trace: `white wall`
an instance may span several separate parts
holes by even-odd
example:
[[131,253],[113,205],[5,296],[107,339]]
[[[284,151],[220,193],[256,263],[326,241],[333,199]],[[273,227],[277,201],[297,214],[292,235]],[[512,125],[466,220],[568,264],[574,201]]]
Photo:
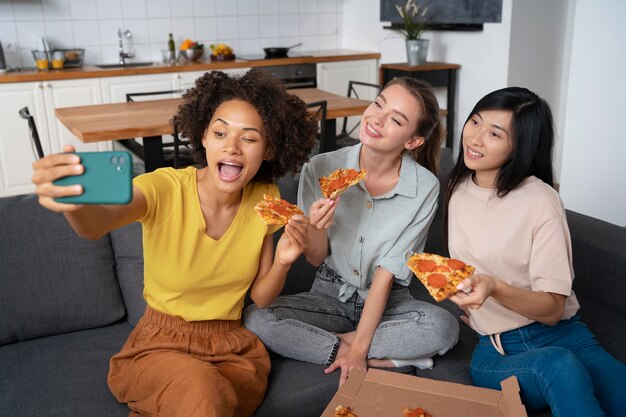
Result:
[[[620,225],[626,225],[626,139],[622,138],[624,116],[626,112],[626,79],[623,75],[626,64],[626,27],[623,23],[626,12],[626,0],[503,0],[502,22],[498,24],[485,24],[483,32],[427,32],[425,37],[431,39],[428,60],[460,63],[455,136],[459,137],[463,122],[476,101],[488,92],[510,85],[526,86],[546,99],[552,107],[557,135],[554,154],[555,176],[560,185],[561,196],[567,208]],[[343,48],[377,50],[382,54],[381,63],[406,62],[403,40],[381,27],[385,25],[379,21],[379,0],[344,0],[343,15]]]
[[[485,24],[482,32],[444,32],[438,31],[426,32],[424,37],[431,40],[427,60],[432,61],[440,61],[459,64],[457,96],[457,114],[455,126],[455,137],[460,139],[460,133],[463,123],[476,102],[487,93],[507,85],[508,77],[512,0],[503,0],[502,23]],[[343,47],[348,49],[373,50],[381,53],[381,63],[406,62],[405,42],[392,31],[381,29],[388,24],[380,21],[380,0],[344,0],[343,11]],[[445,95],[438,94],[438,98],[445,98]],[[445,108],[445,100],[440,104]],[[455,142],[455,154],[458,149]]]
[[262,54],[262,47],[275,46],[286,46],[300,42],[304,42],[300,50],[336,49],[341,43],[340,29],[342,4],[339,0],[57,0],[0,0],[0,37],[7,60],[7,64],[13,67],[34,66],[31,50],[36,48],[34,35],[46,36],[55,48],[82,48],[86,50],[85,63],[117,62],[118,57],[117,28],[129,29],[133,34],[133,38],[124,49],[136,51],[136,60],[158,60],[162,58],[161,50],[167,47],[168,33],[172,32],[177,43],[188,38],[207,44],[225,42],[235,49],[236,54]]
[[612,222],[626,227],[626,139],[624,135],[624,118],[626,114],[626,78],[623,73],[626,66],[626,26],[623,21],[626,16],[626,0],[577,0],[575,14],[566,101],[564,138],[561,171],[561,195],[567,208]]
[[560,183],[560,165],[562,148],[564,123],[561,108],[561,102],[562,90],[567,90],[567,84],[562,82],[564,73],[569,69],[569,48],[563,48],[567,43],[568,27],[569,8],[575,8],[575,2],[567,0],[525,0],[513,2],[509,62],[508,85],[525,87],[533,91],[546,100],[551,107],[556,129],[554,160],[555,181]]

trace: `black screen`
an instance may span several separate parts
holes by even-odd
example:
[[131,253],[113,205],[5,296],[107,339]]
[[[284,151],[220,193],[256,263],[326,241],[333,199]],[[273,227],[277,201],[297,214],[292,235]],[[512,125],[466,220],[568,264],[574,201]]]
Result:
[[[415,0],[416,4],[423,7],[427,7],[427,11],[426,18],[429,23],[436,24],[468,24],[497,23],[501,22],[502,12],[502,0]],[[402,21],[395,5],[405,6],[407,0],[381,0],[381,8],[380,21],[384,22],[399,23]]]

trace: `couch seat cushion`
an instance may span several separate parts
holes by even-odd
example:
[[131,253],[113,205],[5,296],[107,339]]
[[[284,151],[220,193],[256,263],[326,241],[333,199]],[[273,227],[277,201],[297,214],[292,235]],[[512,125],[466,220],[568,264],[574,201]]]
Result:
[[107,377],[110,358],[119,351],[132,329],[128,323],[124,321],[118,324],[100,328],[40,338],[0,347],[0,367],[2,374],[0,381],[0,401],[3,417],[55,417],[78,416],[103,417],[126,417],[130,411],[125,405],[118,403],[107,387]]
[[289,416],[308,417],[319,417],[336,392],[338,387],[340,371],[336,371],[329,375],[323,374],[326,366],[308,363],[285,358],[272,354],[272,365],[267,392],[263,402],[257,411],[255,417],[285,417]]

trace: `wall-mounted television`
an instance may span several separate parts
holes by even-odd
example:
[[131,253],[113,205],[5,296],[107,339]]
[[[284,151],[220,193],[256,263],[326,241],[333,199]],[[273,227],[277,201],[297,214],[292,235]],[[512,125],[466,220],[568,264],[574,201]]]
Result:
[[[415,0],[416,4],[427,8],[426,19],[428,21],[430,30],[482,30],[484,23],[500,23],[502,16],[502,0]],[[392,28],[401,25],[401,18],[395,5],[405,6],[407,0],[381,0],[380,19],[381,22],[390,22]]]

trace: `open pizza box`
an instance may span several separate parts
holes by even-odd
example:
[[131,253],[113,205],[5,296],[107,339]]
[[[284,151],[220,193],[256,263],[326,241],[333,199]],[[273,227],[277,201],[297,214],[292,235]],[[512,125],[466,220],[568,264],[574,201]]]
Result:
[[516,377],[511,377],[501,382],[502,391],[428,379],[394,372],[371,369],[366,372],[353,368],[346,383],[341,386],[326,408],[321,417],[333,417],[335,408],[339,405],[350,407],[351,411],[359,417],[404,417],[403,409],[421,407],[428,413],[435,417],[528,417],[519,395],[519,385]]

